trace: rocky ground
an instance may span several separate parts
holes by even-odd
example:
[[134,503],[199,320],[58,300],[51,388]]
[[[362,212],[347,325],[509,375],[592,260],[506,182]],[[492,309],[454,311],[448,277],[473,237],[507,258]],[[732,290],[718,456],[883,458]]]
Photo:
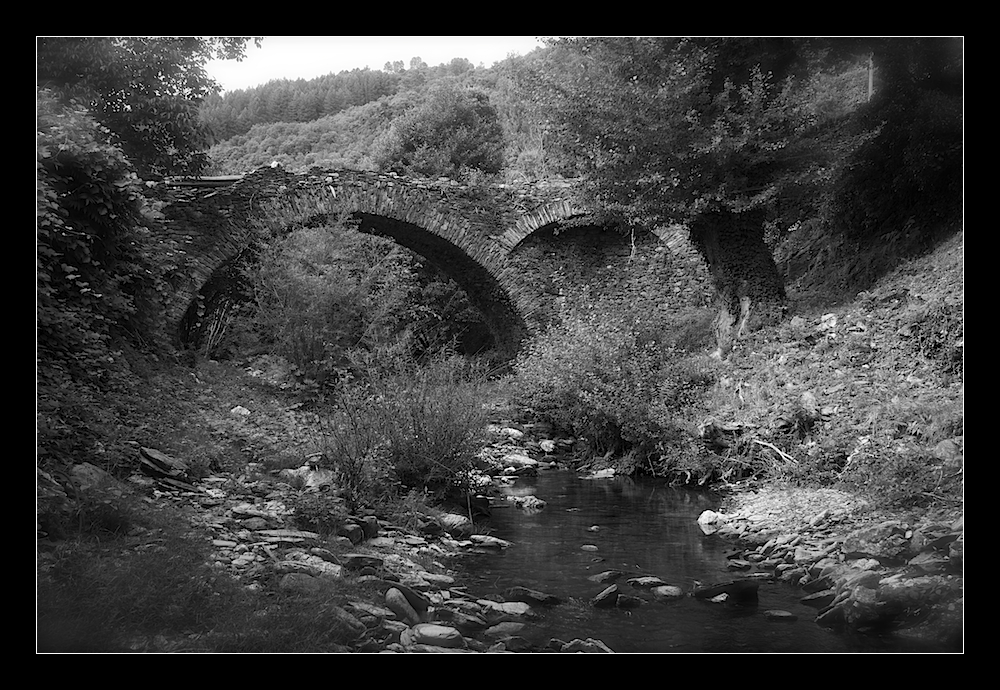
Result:
[[706,511],[698,520],[705,533],[732,540],[737,547],[730,555],[730,568],[742,578],[771,577],[802,586],[803,602],[817,608],[816,624],[850,633],[895,635],[927,647],[928,651],[961,651],[964,637],[964,516],[961,510],[936,510],[913,514],[874,513],[866,502],[853,495],[831,489],[782,488],[774,485],[752,488],[740,487],[728,497],[721,512]]
[[[611,652],[597,639],[550,640],[544,648],[532,647],[518,633],[529,625],[537,608],[559,603],[553,596],[516,587],[493,599],[479,599],[469,595],[449,570],[449,563],[465,554],[506,548],[510,543],[479,532],[468,516],[420,506],[408,526],[387,523],[370,514],[348,516],[340,521],[334,535],[299,529],[292,505],[301,503],[303,495],[323,496],[330,488],[330,473],[308,462],[299,468],[267,472],[261,464],[251,463],[238,475],[191,478],[183,461],[154,449],[139,448],[139,471],[123,483],[87,462],[74,467],[74,484],[82,493],[99,486],[105,492],[140,495],[184,517],[191,532],[211,545],[211,567],[252,590],[276,579],[279,593],[320,602],[349,591],[355,594],[334,609],[337,622],[345,631],[346,643],[316,652]],[[136,652],[194,652],[211,650],[215,645],[211,634],[137,636],[128,647]],[[534,469],[536,464],[501,428],[494,428],[496,442],[484,450],[483,461],[493,466],[503,482],[502,458],[509,458],[507,475]],[[40,576],[56,556],[47,538],[40,545]],[[132,528],[128,537],[138,546],[156,537],[152,530]]]
[[[701,528],[714,538],[733,540],[730,564],[735,582],[748,583],[772,577],[801,585],[804,600],[817,608],[816,623],[852,634],[898,635],[926,645],[929,651],[961,651],[963,644],[964,594],[964,377],[954,369],[963,360],[962,311],[962,236],[955,237],[928,266],[912,265],[849,305],[802,312],[773,334],[766,334],[731,356],[711,408],[694,412],[714,421],[701,427],[722,431],[718,453],[751,451],[776,466],[800,468],[789,483],[730,483],[721,511],[701,516]],[[336,601],[333,612],[343,640],[313,652],[456,651],[530,652],[611,651],[582,631],[578,640],[553,640],[541,648],[531,647],[520,634],[538,608],[552,603],[545,593],[514,589],[493,600],[472,598],[453,577],[448,564],[469,551],[506,548],[504,542],[478,533],[468,516],[413,505],[405,520],[340,513],[335,525],[303,525],[303,516],[317,518],[328,504],[329,477],[311,459],[320,447],[321,423],[284,383],[280,363],[263,356],[239,366],[201,360],[192,367],[161,367],[139,375],[136,393],[112,405],[121,434],[99,444],[109,466],[135,468],[127,479],[115,479],[88,463],[75,465],[71,479],[38,473],[39,507],[73,505],[93,487],[148,510],[168,505],[184,524],[178,526],[208,548],[210,567],[250,590],[263,589],[309,601]],[[533,464],[558,448],[560,438],[522,438],[499,427],[484,458],[495,473],[532,471]],[[220,647],[210,632],[136,636],[127,646],[134,651],[213,651]],[[814,488],[846,475],[852,464],[868,463],[873,479],[881,465],[901,468],[885,485],[894,501],[882,500],[864,487]],[[114,550],[157,548],[164,536],[138,519],[95,548]],[[38,582],[67,561],[57,525],[39,524]],[[803,420],[810,423],[798,442],[788,443],[789,433],[802,430]]]
[[[465,554],[507,548],[508,542],[478,532],[469,516],[423,507],[407,525],[389,523],[370,514],[347,516],[332,535],[301,529],[290,506],[301,505],[303,495],[323,496],[330,488],[330,473],[309,462],[298,468],[270,471],[252,462],[237,476],[214,475],[194,480],[185,474],[182,462],[152,449],[140,448],[140,471],[121,484],[91,464],[77,465],[74,476],[78,487],[117,484],[121,492],[136,492],[185,516],[190,529],[211,545],[211,567],[251,589],[273,582],[283,595],[323,602],[338,594],[334,617],[345,632],[345,642],[323,652],[612,652],[603,642],[585,636],[533,646],[521,635],[539,608],[561,603],[549,594],[516,587],[489,600],[470,596],[449,567]],[[898,635],[926,645],[928,651],[960,651],[963,643],[963,519],[958,511],[905,515],[874,514],[864,500],[838,490],[791,488],[749,483],[731,486],[720,512],[706,511],[698,521],[705,534],[734,542],[728,561],[734,580],[683,592],[659,582],[629,584],[652,589],[657,597],[694,596],[719,600],[742,595],[766,578],[801,585],[804,602],[817,608],[816,624],[852,634]],[[515,475],[534,472],[570,441],[563,439],[535,439],[509,427],[493,426],[494,442],[483,451],[484,466],[491,467],[495,484]],[[210,634],[135,637],[130,649],[143,652],[198,652],[214,647]],[[594,607],[628,606],[631,598],[612,583],[591,602]],[[130,535],[140,542],[147,536],[140,527]],[[537,504],[521,508],[544,509],[544,501]],[[44,570],[47,549],[40,550]]]

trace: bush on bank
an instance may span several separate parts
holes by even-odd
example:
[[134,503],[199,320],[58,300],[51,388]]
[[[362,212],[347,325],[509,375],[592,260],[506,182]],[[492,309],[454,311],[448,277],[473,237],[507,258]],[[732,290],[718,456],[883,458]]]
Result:
[[704,454],[691,442],[699,399],[716,381],[716,362],[705,354],[712,315],[708,309],[692,309],[663,314],[638,304],[623,310],[621,306],[598,302],[591,305],[565,307],[561,321],[530,342],[516,361],[513,393],[516,404],[531,418],[551,424],[575,436],[589,459],[604,458],[625,472],[640,471],[657,476],[709,478],[718,469],[707,466]]
[[462,357],[440,354],[422,363],[392,353],[354,354],[354,368],[361,373],[324,407],[324,448],[351,509],[383,505],[412,491],[443,494],[450,489],[466,489],[473,461],[483,444],[487,417],[483,402],[487,379],[482,368]]

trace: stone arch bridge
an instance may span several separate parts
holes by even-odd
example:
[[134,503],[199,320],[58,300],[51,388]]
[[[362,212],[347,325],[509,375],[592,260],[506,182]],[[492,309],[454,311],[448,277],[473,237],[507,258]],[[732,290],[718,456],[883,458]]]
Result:
[[163,237],[169,244],[170,280],[175,293],[167,306],[166,327],[174,341],[181,339],[181,324],[203,287],[244,248],[246,229],[267,213],[268,204],[283,201],[345,212],[359,221],[361,231],[386,236],[420,255],[450,276],[467,294],[471,303],[481,311],[496,349],[513,354],[524,339],[552,322],[564,300],[610,298],[630,302],[646,300],[655,308],[667,309],[679,302],[706,303],[710,294],[706,269],[684,233],[629,232],[605,226],[598,209],[586,208],[576,201],[568,184],[541,184],[518,188],[505,185],[469,187],[444,178],[434,180],[360,171],[315,169],[299,174],[267,167],[241,176],[171,180],[157,185],[149,192],[161,218]]

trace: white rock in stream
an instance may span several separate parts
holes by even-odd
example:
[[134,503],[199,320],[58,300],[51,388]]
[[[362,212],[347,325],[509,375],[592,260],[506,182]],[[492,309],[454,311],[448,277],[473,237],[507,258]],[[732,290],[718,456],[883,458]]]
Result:
[[523,615],[531,612],[531,606],[524,602],[497,602],[485,599],[480,599],[476,602],[485,608],[502,613],[512,615]]
[[508,495],[506,498],[507,501],[514,503],[517,507],[529,512],[533,512],[538,511],[545,507],[547,504],[544,500],[540,499],[533,495],[521,496]]
[[501,548],[509,547],[512,544],[508,541],[487,535],[474,534],[470,536],[470,540],[474,543],[484,547]]
[[711,510],[706,510],[702,512],[697,521],[704,534],[710,535],[718,531],[725,523],[726,519],[724,515]]
[[500,462],[504,468],[511,467],[518,469],[526,467],[534,467],[538,465],[538,461],[533,459],[526,455],[519,453],[510,453],[502,457]]

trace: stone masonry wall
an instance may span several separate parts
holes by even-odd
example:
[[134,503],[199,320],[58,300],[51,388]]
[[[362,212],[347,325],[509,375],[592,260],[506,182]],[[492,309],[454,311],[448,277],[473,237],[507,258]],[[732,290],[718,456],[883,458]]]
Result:
[[223,187],[159,185],[148,192],[162,216],[158,233],[173,249],[171,282],[176,292],[166,311],[167,328],[177,330],[186,310],[213,274],[243,248],[247,231],[269,203],[297,201],[318,208],[342,208],[361,220],[361,230],[386,235],[420,254],[449,273],[483,312],[496,340],[510,346],[550,323],[566,300],[615,299],[647,302],[655,309],[672,309],[679,304],[704,305],[712,295],[707,273],[698,254],[681,234],[658,236],[645,231],[625,234],[595,226],[563,227],[560,221],[587,217],[565,184],[514,188],[502,185],[470,188],[447,179],[421,180],[371,172],[311,170],[308,174],[292,174],[280,168],[263,168]]

